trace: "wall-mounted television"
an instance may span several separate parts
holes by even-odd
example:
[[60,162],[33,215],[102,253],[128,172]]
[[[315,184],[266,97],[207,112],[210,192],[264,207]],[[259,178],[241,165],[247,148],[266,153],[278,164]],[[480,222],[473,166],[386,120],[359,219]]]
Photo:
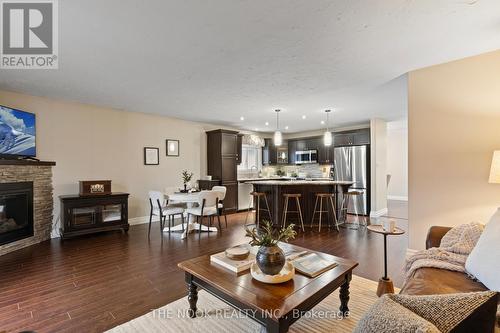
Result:
[[36,157],[36,119],[35,114],[7,107],[0,105],[0,157],[5,158],[32,157]]

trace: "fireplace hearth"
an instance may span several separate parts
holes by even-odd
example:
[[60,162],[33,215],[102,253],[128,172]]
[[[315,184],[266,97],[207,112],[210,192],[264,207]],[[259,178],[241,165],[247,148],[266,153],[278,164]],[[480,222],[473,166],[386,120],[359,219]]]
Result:
[[22,239],[34,236],[33,203],[33,182],[17,182],[15,183],[0,183],[0,245],[7,244]]

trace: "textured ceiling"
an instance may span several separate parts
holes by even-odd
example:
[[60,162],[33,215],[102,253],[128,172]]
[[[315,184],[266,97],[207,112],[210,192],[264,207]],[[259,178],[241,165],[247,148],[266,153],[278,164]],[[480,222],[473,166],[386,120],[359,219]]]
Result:
[[128,0],[59,0],[60,59],[59,70],[0,70],[0,89],[149,113],[161,114],[185,119],[266,131],[273,130],[275,121],[274,108],[283,108],[281,124],[293,132],[320,128],[325,108],[335,109],[332,124],[339,126],[364,122],[373,117],[396,119],[406,116],[406,72],[411,70],[500,48],[500,0],[442,0],[338,0],[334,1],[250,0],[150,0],[146,1]]

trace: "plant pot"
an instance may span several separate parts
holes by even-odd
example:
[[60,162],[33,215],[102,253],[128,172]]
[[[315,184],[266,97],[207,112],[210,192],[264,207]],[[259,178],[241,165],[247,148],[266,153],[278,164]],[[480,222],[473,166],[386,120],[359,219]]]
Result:
[[261,271],[265,274],[270,275],[277,275],[282,269],[285,264],[286,259],[284,254],[282,250],[277,246],[273,246],[269,247],[261,246],[258,251],[256,257],[256,262]]

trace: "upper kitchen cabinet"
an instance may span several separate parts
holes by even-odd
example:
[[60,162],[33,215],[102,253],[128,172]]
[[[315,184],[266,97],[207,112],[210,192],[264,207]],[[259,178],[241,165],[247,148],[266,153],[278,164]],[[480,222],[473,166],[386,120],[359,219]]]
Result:
[[342,146],[357,145],[361,145],[370,144],[370,131],[369,127],[364,129],[355,130],[351,131],[339,132],[334,134],[334,146]]
[[241,159],[241,153],[239,153],[238,136],[238,132],[220,129],[206,132],[207,136],[207,172],[216,180],[221,180],[221,185],[227,188],[226,196],[224,200],[225,209],[229,212],[233,212],[237,210],[238,195],[237,186],[237,165]]
[[268,138],[264,138],[265,144],[264,148],[263,146],[262,155],[263,153],[262,160],[264,165],[273,165],[277,164],[277,148],[274,144],[272,139]]

